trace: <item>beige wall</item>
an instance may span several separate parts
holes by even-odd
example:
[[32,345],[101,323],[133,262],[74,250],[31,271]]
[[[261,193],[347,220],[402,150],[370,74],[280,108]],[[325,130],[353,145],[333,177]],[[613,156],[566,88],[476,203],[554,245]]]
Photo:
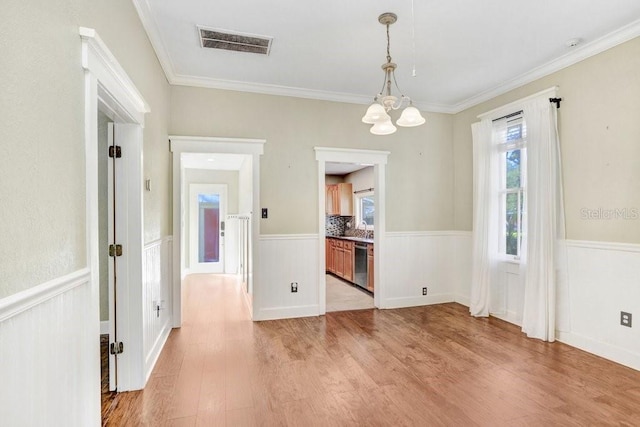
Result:
[[78,34],[79,25],[95,28],[130,76],[151,107],[145,129],[145,175],[154,181],[154,191],[145,194],[145,240],[151,241],[169,233],[171,220],[169,212],[169,158],[167,138],[167,126],[170,91],[168,85],[131,2],[127,0],[98,0],[89,2],[77,0],[62,0],[54,2],[39,0],[5,0],[0,17],[0,85],[0,115],[2,122],[0,129],[0,236],[0,298],[86,267],[84,135],[84,76],[81,64],[81,43]]
[[456,165],[455,174],[455,228],[463,230],[471,230],[472,200],[472,147],[470,125],[477,120],[476,115],[555,85],[560,87],[559,94],[563,99],[559,113],[559,127],[562,157],[567,231],[567,238],[580,240],[640,243],[640,219],[587,220],[583,218],[583,209],[640,209],[640,68],[640,37],[628,42],[565,69],[458,114],[454,118],[453,140]]
[[318,146],[381,150],[390,151],[387,168],[387,230],[394,231],[446,230],[453,228],[453,183],[452,116],[444,114],[426,114],[427,124],[416,128],[400,128],[396,134],[384,137],[371,135],[368,126],[360,123],[367,106],[312,100],[177,86],[172,88],[170,133],[179,135],[266,138],[265,151],[261,159],[261,207],[269,208],[269,218],[261,221],[261,234],[317,233],[318,214],[317,165],[313,148]]
[[344,177],[344,182],[348,182],[352,183],[353,191],[358,191],[365,190],[375,187],[374,182],[374,166],[370,166],[349,174]]

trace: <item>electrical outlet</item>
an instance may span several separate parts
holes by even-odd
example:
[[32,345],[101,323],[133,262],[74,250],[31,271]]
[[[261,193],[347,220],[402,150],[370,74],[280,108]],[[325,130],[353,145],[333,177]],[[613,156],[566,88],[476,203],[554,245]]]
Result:
[[261,211],[261,217],[264,219],[268,218],[268,209],[266,208],[262,208]]
[[630,313],[621,311],[620,314],[620,324],[623,326],[630,327],[631,329],[632,325],[632,314]]
[[423,287],[422,290],[422,295],[425,296],[427,295],[427,287]]
[[291,282],[291,292],[293,293],[297,293],[298,291],[298,283],[296,282]]

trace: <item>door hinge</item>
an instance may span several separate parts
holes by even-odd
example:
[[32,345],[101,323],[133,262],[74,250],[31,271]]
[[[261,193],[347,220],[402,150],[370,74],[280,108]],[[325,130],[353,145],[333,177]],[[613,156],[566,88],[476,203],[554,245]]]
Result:
[[122,342],[115,342],[110,344],[110,353],[111,355],[115,355],[123,353],[124,347]]
[[123,252],[123,250],[122,245],[117,244],[115,245],[111,244],[110,246],[109,244],[109,256],[112,257],[117,257],[122,256]]
[[122,153],[121,146],[117,146],[113,145],[115,146],[109,146],[109,154],[108,154],[110,158],[120,158],[122,157]]

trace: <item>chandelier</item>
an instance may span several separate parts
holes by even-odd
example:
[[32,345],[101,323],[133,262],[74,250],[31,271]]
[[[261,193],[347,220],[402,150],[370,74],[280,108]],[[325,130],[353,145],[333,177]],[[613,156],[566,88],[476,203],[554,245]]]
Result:
[[[397,128],[394,126],[388,113],[392,110],[397,110],[406,105],[400,117],[396,122],[397,126],[408,127],[412,127],[422,125],[425,121],[418,109],[413,106],[410,98],[402,94],[398,86],[395,76],[395,71],[397,64],[393,63],[390,54],[390,43],[389,26],[397,21],[397,15],[393,13],[388,12],[382,14],[378,17],[378,21],[382,24],[386,26],[387,42],[387,61],[382,66],[385,76],[381,91],[375,96],[373,105],[369,106],[364,117],[362,118],[362,122],[373,125],[370,130],[371,133],[377,135],[388,135],[396,132]],[[400,94],[400,98],[396,97],[391,94],[392,84],[392,80],[395,87]]]

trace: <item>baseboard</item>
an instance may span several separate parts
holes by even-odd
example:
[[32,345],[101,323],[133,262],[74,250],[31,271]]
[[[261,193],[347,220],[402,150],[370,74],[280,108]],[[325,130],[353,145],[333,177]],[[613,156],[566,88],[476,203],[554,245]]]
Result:
[[490,316],[497,318],[520,327],[522,326],[520,321],[518,320],[517,315],[514,311],[508,311],[504,313],[490,313]]
[[262,321],[263,320],[271,320],[293,318],[319,316],[319,309],[318,305],[308,305],[306,306],[283,307],[262,309],[258,313],[258,317],[252,320]]
[[107,319],[107,321],[101,321],[100,324],[100,334],[102,335],[109,334],[110,327],[110,323]]
[[168,319],[164,326],[162,331],[157,338],[154,344],[146,358],[145,386],[147,383],[167,340],[171,331],[170,323],[172,322]]
[[410,297],[390,298],[384,299],[383,308],[387,309],[402,308],[431,305],[453,302],[455,301],[454,297],[450,294],[438,294],[440,295]]
[[470,307],[470,298],[466,296],[460,295],[455,295],[454,298],[454,302],[458,303],[467,307]]
[[640,354],[634,353],[622,348],[609,344],[597,341],[583,336],[568,332],[556,331],[556,337],[558,341],[615,362],[633,369],[640,371]]

